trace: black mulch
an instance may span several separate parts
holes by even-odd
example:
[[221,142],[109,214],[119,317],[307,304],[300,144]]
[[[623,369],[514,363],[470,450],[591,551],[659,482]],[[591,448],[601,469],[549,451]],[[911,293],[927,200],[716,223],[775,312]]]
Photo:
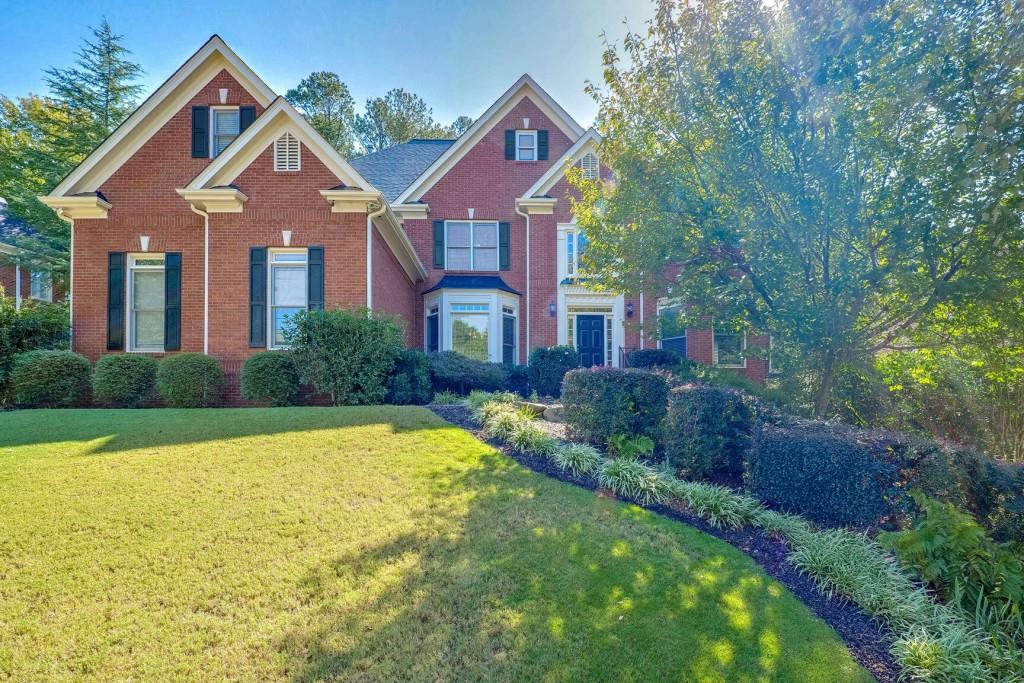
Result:
[[[810,578],[802,574],[786,560],[788,549],[784,541],[759,529],[732,530],[712,527],[707,521],[680,508],[663,505],[646,506],[662,516],[680,521],[727,542],[750,556],[770,575],[783,584],[809,607],[812,612],[832,627],[841,637],[857,661],[881,683],[894,683],[898,680],[900,669],[890,652],[892,637],[890,630],[860,610],[854,603],[829,596],[822,592]],[[546,458],[520,453],[499,442],[488,439],[471,419],[468,409],[462,406],[431,405],[431,409],[445,420],[468,431],[533,471],[592,490],[598,490],[597,481],[590,477],[576,477],[561,470]]]

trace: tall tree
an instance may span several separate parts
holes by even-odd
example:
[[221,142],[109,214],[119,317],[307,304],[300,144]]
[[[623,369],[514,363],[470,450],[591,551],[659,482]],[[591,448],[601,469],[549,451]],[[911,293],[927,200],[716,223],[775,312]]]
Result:
[[909,334],[942,305],[999,296],[991,265],[1004,249],[1022,249],[1022,170],[1024,166],[1024,12],[1000,0],[879,0],[846,4],[817,0],[709,0],[698,4],[661,0],[647,35],[628,35],[620,50],[610,45],[605,54],[605,88],[591,87],[600,107],[599,124],[605,134],[601,160],[615,172],[616,183],[586,182],[575,174],[584,196],[574,209],[589,238],[587,267],[616,289],[635,291],[666,275],[665,263],[679,264],[678,274],[666,278],[669,291],[691,303],[690,317],[728,327],[752,326],[775,334],[777,350],[787,355],[787,370],[817,415],[828,415],[837,371],[846,364],[870,363],[876,353],[906,345]]
[[345,157],[353,156],[355,148],[354,122],[355,117],[354,102],[348,88],[334,72],[320,71],[312,73],[301,81],[296,87],[287,91],[286,99],[299,110],[320,134]]
[[456,138],[460,136],[473,124],[474,121],[470,116],[462,115],[457,117],[449,127],[450,134]]
[[433,118],[433,110],[419,96],[400,88],[389,90],[383,97],[372,98],[367,100],[364,113],[356,116],[355,129],[360,145],[368,154],[416,138],[444,138],[451,134],[450,130],[436,123]]
[[68,268],[69,226],[35,198],[47,193],[97,146],[131,113],[142,88],[137,82],[143,72],[139,65],[126,59],[130,52],[121,43],[122,36],[115,34],[105,18],[98,28],[91,28],[93,40],[84,40],[74,67],[47,69],[50,97],[31,95],[14,99],[0,96],[0,195],[8,200],[10,213],[23,219],[39,231],[39,237],[26,239],[22,245],[30,252],[24,259],[52,265],[60,277]]

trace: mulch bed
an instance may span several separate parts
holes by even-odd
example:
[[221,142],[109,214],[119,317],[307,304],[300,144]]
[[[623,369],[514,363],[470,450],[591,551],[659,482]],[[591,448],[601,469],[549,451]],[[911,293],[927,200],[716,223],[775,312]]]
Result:
[[[663,516],[685,523],[731,544],[755,560],[767,573],[785,586],[839,634],[857,661],[881,683],[895,683],[899,678],[900,668],[890,653],[893,632],[863,612],[852,602],[829,596],[822,592],[810,578],[802,574],[786,560],[789,551],[784,541],[760,529],[750,528],[735,530],[712,527],[707,521],[691,513],[684,506],[654,505],[645,507]],[[593,477],[577,477],[560,469],[545,457],[523,454],[487,437],[472,420],[468,408],[456,405],[430,405],[430,409],[447,421],[471,433],[533,471],[595,491],[599,488]]]

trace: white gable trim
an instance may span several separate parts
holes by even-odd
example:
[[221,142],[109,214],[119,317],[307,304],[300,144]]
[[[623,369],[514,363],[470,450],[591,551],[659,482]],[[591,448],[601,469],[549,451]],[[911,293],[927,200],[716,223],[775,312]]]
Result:
[[417,201],[442,177],[502,118],[525,97],[529,97],[545,114],[557,126],[572,140],[584,134],[584,129],[545,91],[528,74],[524,74],[437,159],[398,197],[395,204],[411,203]]
[[596,152],[596,148],[601,140],[601,135],[592,127],[570,147],[562,157],[549,168],[547,172],[538,179],[536,183],[521,196],[520,200],[528,200],[540,197],[544,197],[565,174],[567,168],[573,165],[589,152]]
[[373,187],[328,143],[320,135],[297,110],[284,99],[279,97],[240,135],[234,140],[205,168],[189,183],[185,190],[207,189],[229,184],[285,132],[289,132],[318,157],[339,180],[347,186],[375,192]]
[[199,91],[221,70],[226,69],[265,108],[277,95],[226,44],[219,36],[214,35],[147,99],[50,193],[50,198],[95,191]]

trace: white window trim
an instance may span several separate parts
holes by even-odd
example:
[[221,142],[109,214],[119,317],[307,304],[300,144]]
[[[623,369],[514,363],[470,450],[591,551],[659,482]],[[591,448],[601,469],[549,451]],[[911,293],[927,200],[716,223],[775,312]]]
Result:
[[773,336],[769,334],[768,347],[767,374],[772,375],[776,375],[781,374],[781,369],[777,368],[773,360],[774,340]]
[[[566,231],[566,257],[565,261],[566,273],[566,278],[572,278],[578,276],[579,266],[579,259],[578,242],[577,237],[580,231],[575,227],[570,230]],[[570,244],[572,252],[570,258]]]
[[[742,369],[747,368],[747,358],[744,354],[741,364],[723,364],[719,362],[718,344],[716,338],[716,333],[712,327],[713,363],[715,367]],[[741,353],[745,354],[747,347],[747,334],[745,330],[742,334],[741,347]],[[736,334],[734,333],[721,333],[724,334]]]
[[433,308],[437,306],[439,319],[439,330],[438,351],[452,351],[452,318],[453,306],[466,305],[488,305],[488,362],[501,363],[503,350],[502,323],[505,307],[512,307],[517,322],[514,364],[519,365],[521,362],[519,322],[521,318],[520,300],[518,296],[499,291],[483,290],[446,289],[438,291],[424,298],[423,316],[423,349],[427,350],[427,320]]
[[[449,270],[448,264],[449,236],[448,232],[450,223],[468,223],[470,227],[469,245],[470,257],[470,266],[468,270],[460,269],[456,272],[468,272],[499,273],[501,268],[500,224],[498,220],[453,219],[444,221],[444,247],[445,271]],[[477,269],[475,254],[476,250],[474,236],[476,224],[485,225],[493,225],[495,229],[496,241],[496,268],[492,270]]]
[[[301,171],[301,141],[287,130],[282,135],[275,139],[274,144],[274,172],[297,172]],[[293,169],[279,166],[278,161],[279,142],[287,136],[295,141],[296,149],[296,167]]]
[[[30,297],[36,301],[49,302],[53,302],[53,286],[52,275],[50,271],[40,270],[34,270],[30,272]],[[37,296],[33,289],[37,279],[37,275],[46,277],[47,285],[45,291],[47,296]]]
[[[267,350],[281,350],[291,348],[287,345],[274,345],[274,323],[273,280],[274,255],[288,253],[305,255],[305,259],[301,264],[306,274],[307,282],[309,263],[308,248],[268,248],[267,253],[267,291],[266,295],[267,309]],[[282,267],[297,267],[300,262],[281,262]],[[308,300],[309,294],[307,285],[305,310],[308,310]]]
[[[538,137],[537,130],[527,129],[516,130],[515,161],[534,162],[538,160]],[[524,159],[520,157],[520,149],[532,149],[529,147],[525,147],[521,148],[520,143],[520,135],[527,135],[532,137],[533,141],[532,152],[533,150],[533,159]]]
[[[142,252],[127,254],[128,264],[126,271],[125,309],[126,314],[125,318],[126,350],[131,353],[165,353],[164,347],[156,348],[137,348],[135,344],[134,326],[133,275],[136,270],[149,271],[159,271],[165,274],[166,264],[166,257],[164,253],[157,253]],[[160,266],[150,265],[137,266],[136,261],[142,259],[155,259],[160,258],[163,262]],[[166,316],[166,302],[165,300],[164,311]]]
[[209,142],[210,158],[212,159],[217,157],[215,142],[216,137],[215,124],[215,111],[233,110],[238,111],[239,117],[239,131],[236,135],[236,138],[241,135],[241,120],[240,111],[241,107],[237,105],[218,105],[209,107]]

